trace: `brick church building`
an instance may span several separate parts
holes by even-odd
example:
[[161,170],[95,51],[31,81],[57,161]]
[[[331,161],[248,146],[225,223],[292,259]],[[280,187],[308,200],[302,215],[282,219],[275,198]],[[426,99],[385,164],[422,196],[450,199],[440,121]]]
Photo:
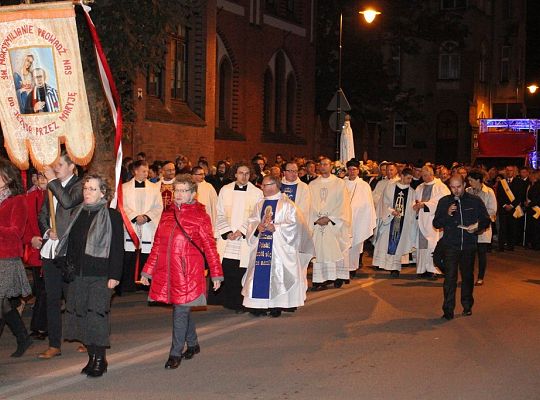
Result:
[[318,151],[315,130],[315,0],[201,0],[191,2],[190,16],[173,32],[166,32],[169,47],[163,69],[140,76],[135,85],[137,118],[131,127],[130,139],[125,144],[125,153],[129,155],[144,151],[151,160],[173,159],[180,153],[194,161],[204,154],[212,163],[229,156],[234,160],[251,157],[259,151],[271,157],[280,152],[287,158],[297,155],[313,156]]

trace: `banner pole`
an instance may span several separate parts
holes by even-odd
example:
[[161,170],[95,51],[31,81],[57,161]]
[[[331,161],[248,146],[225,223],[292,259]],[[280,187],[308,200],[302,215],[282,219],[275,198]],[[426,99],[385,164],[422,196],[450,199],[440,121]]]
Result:
[[48,190],[49,210],[50,215],[51,229],[52,232],[56,233],[56,225],[55,214],[55,210],[52,191],[49,188]]

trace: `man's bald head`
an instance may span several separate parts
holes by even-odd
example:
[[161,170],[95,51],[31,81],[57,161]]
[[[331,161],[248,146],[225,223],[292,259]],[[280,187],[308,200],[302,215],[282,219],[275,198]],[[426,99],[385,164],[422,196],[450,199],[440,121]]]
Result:
[[461,174],[454,174],[450,179],[448,184],[451,191],[454,196],[456,196],[460,197],[463,195],[465,188],[465,182]]

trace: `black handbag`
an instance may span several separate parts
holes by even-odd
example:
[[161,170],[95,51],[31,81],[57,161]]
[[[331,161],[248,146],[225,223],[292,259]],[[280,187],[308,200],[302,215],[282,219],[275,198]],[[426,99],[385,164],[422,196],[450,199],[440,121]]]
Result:
[[192,239],[180,223],[176,214],[177,213],[173,211],[175,218],[176,222],[183,234],[188,240],[201,254],[203,258],[204,262],[204,268],[205,270],[209,270],[209,266],[206,258],[204,253],[201,249]]

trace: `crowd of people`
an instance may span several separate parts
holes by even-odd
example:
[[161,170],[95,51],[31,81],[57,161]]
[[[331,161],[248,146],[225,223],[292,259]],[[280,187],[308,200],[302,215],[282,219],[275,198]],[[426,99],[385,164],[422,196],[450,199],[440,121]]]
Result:
[[[435,280],[444,275],[443,319],[451,320],[454,316],[458,269],[462,275],[461,302],[464,316],[472,315],[474,286],[484,286],[488,254],[495,242],[499,251],[512,251],[518,245],[540,250],[540,171],[508,165],[502,170],[455,163],[451,166],[350,160],[343,164],[323,156],[310,160],[298,156],[286,161],[280,153],[271,161],[261,152],[248,161],[220,160],[213,166],[202,156],[194,164],[182,154],[173,160],[148,162],[144,152],[123,161],[123,215],[107,207],[112,190],[104,177],[93,174],[80,175],[65,150],[55,164],[32,176],[32,185],[25,193],[18,170],[8,160],[0,160],[0,300],[2,320],[17,337],[17,348],[12,357],[21,357],[35,340],[48,340],[49,347],[37,356],[47,360],[61,355],[62,339],[80,342],[79,351],[88,353],[89,360],[80,373],[97,378],[107,371],[106,350],[109,346],[109,319],[111,296],[147,289],[150,301],[173,305],[172,347],[165,368],[172,369],[201,352],[190,307],[210,304],[259,317],[265,315],[277,317],[304,305],[307,290],[319,291],[349,283],[361,267],[364,249],[372,254],[372,267],[398,280],[403,266],[416,266],[416,278]],[[35,301],[29,335],[18,310],[31,290],[24,267],[31,270]],[[478,269],[475,280],[474,265],[477,257]],[[311,288],[307,279],[311,268]]]

